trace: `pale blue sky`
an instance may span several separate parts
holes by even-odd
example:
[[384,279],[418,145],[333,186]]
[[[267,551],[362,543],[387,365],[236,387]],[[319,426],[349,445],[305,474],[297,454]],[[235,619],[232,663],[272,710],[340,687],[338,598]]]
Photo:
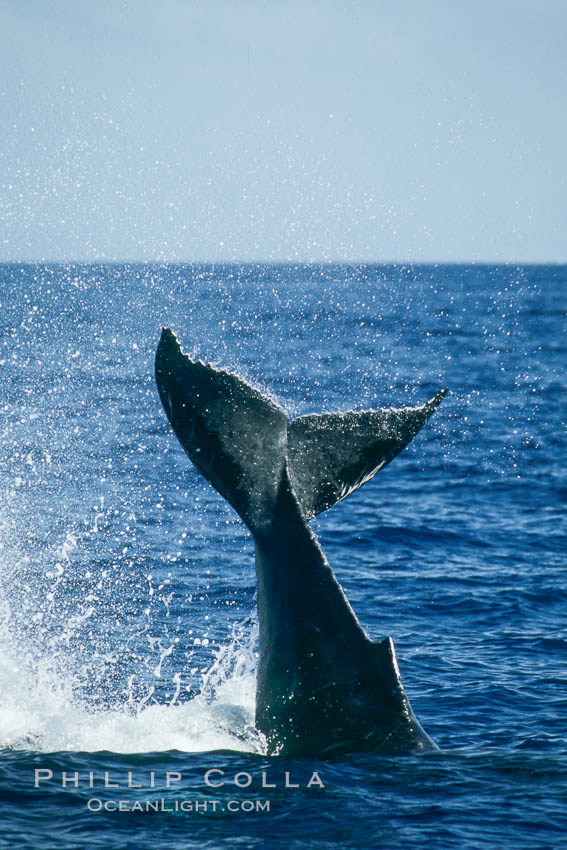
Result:
[[0,259],[21,260],[163,260],[566,261],[567,255],[567,3],[562,0],[446,0],[344,0],[232,0],[0,0],[2,75],[0,81]]

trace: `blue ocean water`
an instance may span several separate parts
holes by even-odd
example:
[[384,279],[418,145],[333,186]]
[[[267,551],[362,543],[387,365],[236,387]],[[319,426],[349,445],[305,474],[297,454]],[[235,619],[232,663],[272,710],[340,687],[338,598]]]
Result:
[[[560,266],[325,266],[3,265],[0,273],[0,847],[85,848],[193,847],[348,848],[558,848],[567,841],[567,754],[566,513],[567,268]],[[330,762],[266,757],[253,726],[256,649],[254,547],[240,520],[191,466],[169,428],[154,386],[153,357],[162,324],[173,328],[187,353],[238,372],[275,398],[290,414],[422,403],[444,385],[451,391],[427,427],[384,472],[314,522],[322,545],[365,629],[373,639],[393,636],[404,684],[416,714],[441,750],[416,757],[353,755]]]

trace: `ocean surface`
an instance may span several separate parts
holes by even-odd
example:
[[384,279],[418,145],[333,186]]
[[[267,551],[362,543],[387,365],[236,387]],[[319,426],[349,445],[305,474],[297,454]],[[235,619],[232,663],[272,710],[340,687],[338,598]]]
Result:
[[[421,848],[449,850],[560,848],[567,845],[567,430],[567,270],[565,266],[23,265],[0,265],[0,848],[75,848]],[[330,761],[267,757],[253,725],[256,654],[255,578],[252,541],[238,517],[190,464],[169,427],[156,392],[152,360],[163,325],[173,328],[186,352],[238,373],[274,397],[290,414],[419,404],[446,385],[451,391],[429,424],[386,470],[313,523],[326,553],[364,628],[373,639],[394,638],[404,685],[420,723],[441,748],[437,752],[396,758],[355,754]]]

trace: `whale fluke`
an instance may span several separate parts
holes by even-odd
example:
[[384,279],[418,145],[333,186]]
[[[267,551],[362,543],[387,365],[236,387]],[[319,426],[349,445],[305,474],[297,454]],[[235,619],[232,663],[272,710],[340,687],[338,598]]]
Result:
[[259,623],[259,656],[256,703],[256,726],[266,737],[268,752],[301,755],[324,755],[341,751],[406,752],[436,747],[414,716],[401,682],[391,638],[373,643],[361,627],[307,520],[349,495],[391,461],[419,431],[442,401],[445,389],[421,407],[303,416],[291,421],[278,405],[237,376],[184,355],[172,331],[164,328],[157,348],[155,370],[159,395],[168,418],[184,450],[203,475],[235,509],[251,531],[255,545]]
[[340,501],[372,478],[403,450],[428,420],[447,392],[443,390],[423,406],[337,414],[312,415],[302,416],[292,421],[288,429],[288,446],[289,468],[291,482],[305,516],[310,519]]
[[340,501],[368,481],[406,447],[437,408],[447,390],[442,391],[423,406],[370,411],[301,416],[291,421],[280,407],[236,375],[190,359],[183,351],[171,330],[164,329],[157,349],[155,369],[158,391],[168,418],[181,444],[196,467],[234,508],[251,530],[272,515],[285,459],[294,492],[305,517],[310,519]]
[[257,390],[235,375],[192,360],[184,354],[171,330],[163,329],[157,351],[155,365],[156,382],[161,400],[171,425],[188,456],[203,475],[233,507],[252,531],[273,512],[285,458],[288,419],[284,412]]

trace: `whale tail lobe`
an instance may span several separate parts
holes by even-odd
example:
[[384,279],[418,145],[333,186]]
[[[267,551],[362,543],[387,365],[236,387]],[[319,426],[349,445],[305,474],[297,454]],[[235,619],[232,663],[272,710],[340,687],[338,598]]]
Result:
[[252,531],[271,520],[286,464],[292,487],[304,517],[308,519],[327,509],[354,491],[390,462],[413,438],[437,408],[446,392],[442,391],[423,406],[360,412],[302,416],[291,421],[278,405],[237,376],[192,359],[183,353],[172,331],[163,329],[156,354],[155,369],[158,392],[168,418],[182,446],[195,466],[233,507]]

